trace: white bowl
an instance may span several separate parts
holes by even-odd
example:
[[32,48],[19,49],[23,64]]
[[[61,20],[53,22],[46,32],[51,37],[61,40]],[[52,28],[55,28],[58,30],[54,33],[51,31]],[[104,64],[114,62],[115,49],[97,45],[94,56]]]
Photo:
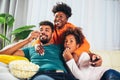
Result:
[[9,65],[10,72],[16,77],[22,79],[30,78],[31,77],[37,73],[39,69],[39,66],[35,64],[28,61],[22,60],[17,60],[10,62]]

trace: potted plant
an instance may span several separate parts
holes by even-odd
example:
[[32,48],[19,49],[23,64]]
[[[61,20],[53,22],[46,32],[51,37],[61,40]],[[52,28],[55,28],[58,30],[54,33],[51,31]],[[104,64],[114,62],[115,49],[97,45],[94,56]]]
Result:
[[1,48],[5,47],[6,40],[9,44],[10,43],[14,41],[18,41],[22,39],[25,39],[29,34],[32,30],[33,27],[35,27],[35,25],[28,25],[22,26],[18,28],[11,32],[11,35],[15,36],[14,37],[14,39],[12,41],[7,38],[6,33],[8,27],[12,27],[15,20],[13,16],[9,14],[5,13],[1,13],[3,14],[0,14],[0,23],[3,25],[0,27],[3,27],[3,34],[0,33],[0,39],[2,39],[2,47]]
[[14,17],[11,15],[7,13],[3,13],[1,14],[0,15],[0,24],[2,24],[2,26],[1,26],[3,29],[3,34],[0,33],[0,39],[2,39],[2,49],[5,45],[6,40],[9,44],[11,42],[6,36],[6,32],[8,27],[12,27],[14,22]]

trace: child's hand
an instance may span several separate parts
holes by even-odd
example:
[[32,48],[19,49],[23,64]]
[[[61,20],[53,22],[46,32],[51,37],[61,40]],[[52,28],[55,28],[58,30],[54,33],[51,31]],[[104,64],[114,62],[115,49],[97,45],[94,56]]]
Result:
[[68,61],[73,58],[72,54],[70,52],[69,48],[66,48],[63,52],[63,56],[66,62],[67,61]]

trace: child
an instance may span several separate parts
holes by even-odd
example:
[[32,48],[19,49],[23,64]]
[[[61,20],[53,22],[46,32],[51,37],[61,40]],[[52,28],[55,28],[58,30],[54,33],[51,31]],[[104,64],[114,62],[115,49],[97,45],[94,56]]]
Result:
[[110,70],[112,69],[100,67],[94,67],[90,65],[90,55],[86,52],[82,52],[79,57],[78,59],[76,56],[76,54],[72,53],[79,47],[80,47],[83,42],[84,38],[83,33],[82,35],[81,29],[76,27],[77,28],[71,29],[73,28],[68,29],[64,34],[64,49],[63,56],[65,60],[67,65],[73,74],[77,79],[84,80],[102,80],[100,79],[107,80],[120,80],[120,73],[114,70],[112,71],[116,72],[112,74],[114,75],[109,76],[112,78],[104,79],[102,78],[105,72]]

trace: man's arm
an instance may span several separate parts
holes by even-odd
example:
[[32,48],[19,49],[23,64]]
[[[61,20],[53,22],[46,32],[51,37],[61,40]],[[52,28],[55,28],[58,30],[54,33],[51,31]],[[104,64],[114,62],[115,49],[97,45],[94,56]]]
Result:
[[31,32],[29,36],[25,39],[14,44],[10,45],[6,47],[1,50],[0,49],[0,54],[14,55],[24,56],[24,54],[22,50],[19,49],[21,48],[30,42],[34,39],[38,38],[39,36],[39,32],[38,31],[34,31],[32,32]]

